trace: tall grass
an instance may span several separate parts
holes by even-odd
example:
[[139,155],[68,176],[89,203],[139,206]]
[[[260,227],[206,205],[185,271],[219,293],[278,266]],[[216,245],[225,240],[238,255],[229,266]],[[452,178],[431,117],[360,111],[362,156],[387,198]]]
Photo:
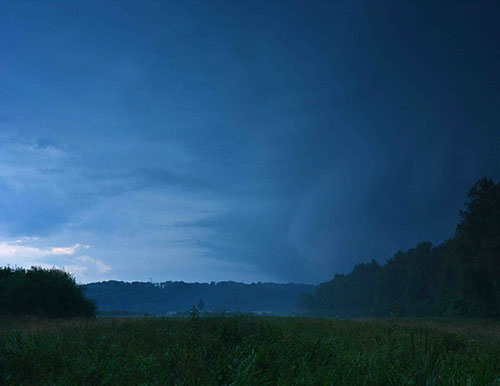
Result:
[[298,318],[266,318],[248,317],[194,318],[188,319],[159,318],[52,321],[9,319],[0,320],[0,384],[11,385],[74,385],[142,385],[487,385],[500,384],[500,324],[495,321],[486,325],[491,334],[482,336],[471,335],[465,330],[453,331],[453,324],[461,326],[463,322],[450,321],[443,323],[419,321],[338,321]]

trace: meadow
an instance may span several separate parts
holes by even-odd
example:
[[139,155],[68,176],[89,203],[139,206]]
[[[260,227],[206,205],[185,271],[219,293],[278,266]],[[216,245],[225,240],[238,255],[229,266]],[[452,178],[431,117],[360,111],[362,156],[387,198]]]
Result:
[[0,384],[5,385],[323,385],[489,385],[500,384],[500,322],[492,320],[395,319],[383,320],[338,320],[240,316],[200,318],[196,316],[189,318],[102,318],[94,320],[46,320],[11,318],[0,318]]

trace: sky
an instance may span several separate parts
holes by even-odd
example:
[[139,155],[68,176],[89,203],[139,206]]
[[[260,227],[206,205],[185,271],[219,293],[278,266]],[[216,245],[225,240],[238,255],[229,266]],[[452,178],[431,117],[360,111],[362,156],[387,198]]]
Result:
[[72,273],[79,283],[110,280],[163,282],[168,280],[319,283],[351,270],[355,264],[373,259],[383,263],[399,250],[407,250],[421,241],[441,242],[452,236],[469,189],[481,176],[500,179],[500,5],[493,1],[134,1],[47,1],[4,1],[0,3],[0,265],[58,267]]

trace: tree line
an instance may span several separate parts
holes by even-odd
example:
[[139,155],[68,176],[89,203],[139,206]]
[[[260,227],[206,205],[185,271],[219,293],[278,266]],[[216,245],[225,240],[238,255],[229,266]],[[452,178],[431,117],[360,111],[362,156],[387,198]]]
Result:
[[464,209],[460,211],[461,220],[457,227],[454,235],[446,241],[434,246],[429,242],[423,242],[408,251],[399,251],[382,266],[374,260],[369,263],[357,264],[349,274],[338,274],[330,281],[321,284],[311,293],[302,294],[299,303],[299,310],[314,315],[348,317],[399,315],[416,316],[498,317],[500,313],[500,184],[488,178],[483,178],[475,183],[468,194]]
[[193,306],[197,306],[200,311],[215,312],[265,312],[269,314],[288,315],[294,313],[301,293],[313,292],[314,286],[302,284],[255,283],[247,284],[231,281],[204,283],[197,283],[175,282],[169,281],[160,283],[138,282],[106,281],[97,283],[89,283],[84,286],[86,296],[95,300],[100,313],[114,310],[154,314],[158,315],[190,310]]

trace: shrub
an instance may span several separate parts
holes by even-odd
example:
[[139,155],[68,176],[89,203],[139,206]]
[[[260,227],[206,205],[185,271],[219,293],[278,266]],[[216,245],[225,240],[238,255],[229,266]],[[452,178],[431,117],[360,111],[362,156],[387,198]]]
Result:
[[50,269],[44,269],[40,267],[33,267],[28,270],[20,268],[13,269],[9,267],[0,268],[0,314],[23,316],[31,315],[39,317],[64,318],[69,317],[95,317],[96,305],[84,296],[82,288],[77,285],[73,277],[68,273],[54,268]]

